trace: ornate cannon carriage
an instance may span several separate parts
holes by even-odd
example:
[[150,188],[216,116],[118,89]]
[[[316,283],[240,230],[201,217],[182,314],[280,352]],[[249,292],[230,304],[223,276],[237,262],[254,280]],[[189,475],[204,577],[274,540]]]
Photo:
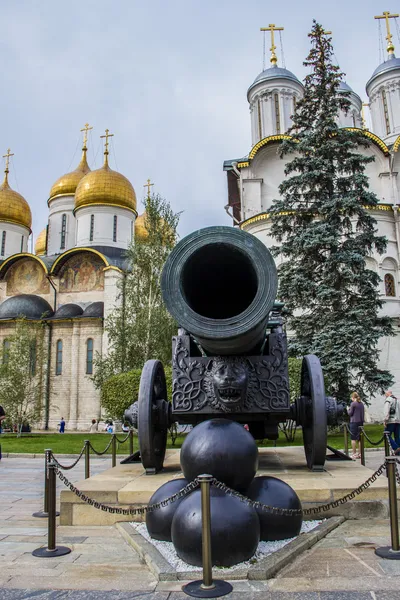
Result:
[[306,460],[309,468],[317,472],[324,467],[327,438],[327,425],[335,423],[339,410],[334,399],[325,396],[323,373],[318,358],[313,355],[305,356],[302,363],[300,397],[290,403],[287,346],[281,313],[283,304],[275,302],[277,287],[277,274],[274,261],[269,251],[259,239],[245,232],[228,227],[211,227],[196,231],[180,241],[171,253],[163,269],[161,284],[164,302],[179,326],[178,335],[172,339],[172,376],[173,382],[172,403],[168,402],[164,370],[160,360],[147,361],[142,372],[137,406],[126,411],[125,417],[133,423],[137,422],[141,461],[148,475],[163,469],[168,429],[175,422],[195,425],[210,418],[225,417],[247,425],[255,439],[277,440],[280,423],[292,420],[302,427]]

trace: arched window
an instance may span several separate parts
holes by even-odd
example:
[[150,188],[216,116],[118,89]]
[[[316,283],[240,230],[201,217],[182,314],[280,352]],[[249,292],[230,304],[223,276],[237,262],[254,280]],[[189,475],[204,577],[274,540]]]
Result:
[[30,350],[30,374],[33,378],[36,374],[36,340],[32,340]]
[[280,114],[279,101],[279,97],[278,93],[275,93],[274,96],[275,117],[276,127],[276,134],[280,134]]
[[386,273],[384,277],[385,291],[385,295],[390,297],[394,297],[396,296],[395,283],[393,275],[389,273]]
[[86,374],[93,374],[93,340],[92,338],[88,338],[86,343],[87,347],[86,356]]
[[20,250],[21,254],[23,252],[24,242],[24,237],[22,234],[21,239],[21,246]]
[[1,256],[4,256],[5,252],[6,236],[6,231],[4,231],[2,232],[1,249]]
[[10,342],[7,339],[3,341],[3,355],[2,360],[3,364],[7,364],[9,361]]
[[63,347],[62,340],[58,340],[56,346],[56,375],[61,375],[62,373],[62,359]]
[[93,241],[94,233],[94,215],[91,215],[90,220],[90,241]]
[[113,222],[113,241],[116,242],[117,240],[117,217],[118,216],[114,215]]
[[260,141],[263,137],[262,132],[262,124],[261,105],[261,101],[259,97],[257,101],[258,121],[258,134]]
[[386,133],[389,134],[390,132],[390,125],[388,108],[386,94],[385,90],[382,90],[381,95],[382,93],[382,100],[384,112],[384,116],[386,128]]
[[65,214],[62,215],[61,232],[60,249],[65,249],[66,239],[66,231],[67,215]]

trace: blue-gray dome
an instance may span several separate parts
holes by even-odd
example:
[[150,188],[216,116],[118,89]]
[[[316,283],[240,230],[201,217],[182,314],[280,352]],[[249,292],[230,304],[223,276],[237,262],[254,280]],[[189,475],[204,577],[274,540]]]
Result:
[[54,315],[53,319],[68,319],[76,317],[82,315],[83,311],[82,307],[76,304],[72,303],[67,303],[58,308]]
[[298,78],[294,74],[288,70],[274,65],[260,73],[249,88],[248,92],[258,83],[274,79],[288,79],[294,81],[299,84],[302,85]]
[[390,71],[400,69],[400,58],[396,58],[396,57],[393,53],[389,58],[378,66],[373,73],[366,85],[367,89],[370,84],[377,76]]
[[81,315],[83,317],[91,317],[102,318],[104,315],[104,302],[94,302],[88,305]]
[[341,81],[339,87],[339,92],[341,91],[352,92],[354,93],[352,88],[344,81]]
[[0,304],[0,319],[14,319],[23,316],[28,319],[36,320],[53,316],[54,312],[48,302],[44,299],[38,296],[29,294],[22,294],[8,298]]

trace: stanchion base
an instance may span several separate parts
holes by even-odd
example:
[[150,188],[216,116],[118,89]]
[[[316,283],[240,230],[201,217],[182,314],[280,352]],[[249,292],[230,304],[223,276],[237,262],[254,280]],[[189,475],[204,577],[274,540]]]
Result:
[[389,546],[385,547],[380,547],[375,549],[375,554],[382,558],[394,560],[400,560],[400,551],[395,551]]
[[227,595],[233,590],[232,584],[222,580],[213,580],[213,588],[203,588],[203,580],[197,580],[187,584],[182,587],[182,591],[188,595],[193,597],[200,598],[215,598]]
[[[48,518],[48,512],[40,511],[32,514],[32,517],[41,518]],[[56,517],[60,515],[60,512],[58,511],[56,511]]]
[[67,547],[61,546],[57,546],[56,549],[52,550],[48,550],[48,548],[43,547],[35,549],[32,553],[33,556],[40,557],[46,557],[48,558],[62,556],[70,553],[71,549]]

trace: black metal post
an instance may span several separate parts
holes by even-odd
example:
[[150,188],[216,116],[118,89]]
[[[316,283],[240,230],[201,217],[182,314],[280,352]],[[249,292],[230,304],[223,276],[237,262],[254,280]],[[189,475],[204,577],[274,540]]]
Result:
[[383,558],[395,560],[400,560],[399,528],[398,521],[397,491],[396,488],[396,480],[397,458],[394,456],[386,456],[386,463],[388,479],[389,503],[390,520],[391,540],[391,547],[388,546],[384,547],[380,547],[375,550],[375,554]]
[[364,467],[365,465],[365,439],[364,432],[362,427],[360,427],[360,442],[359,440],[360,447],[361,463]]
[[112,434],[112,467],[115,467],[116,465],[116,442],[117,442],[116,438],[116,434]]
[[[33,517],[40,518],[48,518],[48,463],[51,458],[52,454],[52,449],[45,449],[44,472],[44,504],[43,511],[39,511],[32,514]],[[56,516],[59,516],[59,512],[56,510]]]
[[129,455],[131,456],[133,453],[133,432],[132,428],[129,432]]
[[349,455],[348,436],[347,424],[345,422],[344,425],[344,452],[347,456]]
[[[384,441],[385,457],[390,456],[390,446],[389,437],[385,430],[384,433]],[[387,462],[386,464],[386,474],[387,478],[389,476],[387,466]]]
[[85,479],[88,479],[90,476],[90,442],[89,440],[85,440],[85,453],[84,451],[85,457]]
[[56,475],[55,471],[56,467],[55,463],[49,456],[48,467],[48,537],[47,548],[43,547],[38,548],[33,551],[31,555],[38,557],[47,557],[62,556],[71,552],[70,548],[62,546],[57,547],[56,544]]
[[203,574],[203,580],[197,580],[187,584],[182,587],[182,591],[190,596],[200,598],[215,598],[227,595],[233,589],[231,584],[222,580],[213,580],[212,575],[211,533],[210,487],[211,482],[213,478],[212,475],[205,474],[198,477],[200,482],[201,490],[202,526],[202,552]]

